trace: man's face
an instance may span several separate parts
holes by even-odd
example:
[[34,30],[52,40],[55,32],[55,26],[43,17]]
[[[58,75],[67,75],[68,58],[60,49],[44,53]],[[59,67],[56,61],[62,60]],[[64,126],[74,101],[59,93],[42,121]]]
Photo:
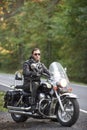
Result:
[[32,55],[35,61],[40,61],[40,50],[35,50],[37,51],[34,51]]

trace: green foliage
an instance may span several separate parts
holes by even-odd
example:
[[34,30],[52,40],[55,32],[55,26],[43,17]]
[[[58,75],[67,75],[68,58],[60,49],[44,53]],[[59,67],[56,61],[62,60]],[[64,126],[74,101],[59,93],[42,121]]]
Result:
[[4,97],[5,93],[4,92],[0,92],[0,111],[7,111],[5,110],[7,109],[3,108],[4,104]]
[[[60,54],[61,58],[64,59],[64,63],[69,66],[68,67],[69,75],[71,79],[83,82],[86,82],[87,84],[87,66],[86,68],[87,62],[86,58],[87,54],[87,28],[86,30],[87,22],[87,16],[86,18],[87,14],[87,2],[84,0],[83,1],[77,0],[71,1],[73,2],[69,1],[69,2],[66,0],[67,1],[67,5],[70,7],[67,13],[67,18],[68,28],[66,28],[66,29],[68,33],[67,32],[68,39],[62,48],[61,47]],[[63,52],[63,53],[61,52],[62,50]]]
[[58,61],[68,68],[68,73],[70,78],[73,80],[81,81],[87,83],[87,62],[86,58],[87,54],[87,26],[87,2],[86,0],[80,1],[82,0],[75,0],[71,1],[67,0],[61,0],[59,4],[55,4],[57,0],[52,1],[48,0],[44,0],[43,2],[25,1],[23,6],[21,6],[18,10],[19,12],[8,19],[0,23],[1,28],[0,29],[0,47],[3,47],[4,49],[9,51],[9,53],[2,54],[1,52],[0,57],[0,67],[6,68],[11,70],[12,69],[16,70],[22,67],[23,62],[31,55],[31,51],[33,47],[38,47],[41,49],[42,55],[42,61],[48,66],[53,61]]

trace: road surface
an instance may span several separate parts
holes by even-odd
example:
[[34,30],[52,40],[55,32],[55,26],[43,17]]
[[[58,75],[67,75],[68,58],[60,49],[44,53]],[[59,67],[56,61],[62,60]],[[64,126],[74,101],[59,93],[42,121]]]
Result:
[[[87,86],[79,85],[75,84],[71,84],[71,85],[73,89],[73,93],[75,93],[78,97],[78,101],[80,105],[80,113],[79,118],[75,124],[71,127],[64,127],[59,124],[61,123],[50,121],[52,120],[48,120],[44,119],[44,120],[29,118],[26,122],[22,123],[18,123],[20,124],[14,122],[11,118],[10,114],[6,112],[7,113],[4,113],[0,112],[0,129],[5,130],[86,130],[87,128],[87,101],[86,103],[87,97]],[[0,90],[6,91],[10,89],[10,86],[14,84],[14,75],[10,75],[2,74],[0,76]]]

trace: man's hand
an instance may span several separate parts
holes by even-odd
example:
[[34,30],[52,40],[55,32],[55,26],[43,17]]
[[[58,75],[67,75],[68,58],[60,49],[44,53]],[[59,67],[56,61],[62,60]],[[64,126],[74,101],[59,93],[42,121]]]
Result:
[[42,75],[38,72],[32,72],[32,76],[36,77],[40,77]]

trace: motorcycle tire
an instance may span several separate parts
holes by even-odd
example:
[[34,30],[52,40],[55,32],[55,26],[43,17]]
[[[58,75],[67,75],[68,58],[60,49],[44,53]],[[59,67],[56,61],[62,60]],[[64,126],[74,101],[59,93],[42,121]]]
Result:
[[17,123],[21,122],[25,122],[28,118],[28,116],[24,115],[17,114],[11,113],[11,116],[13,120]]
[[59,123],[63,126],[71,127],[74,123],[75,125],[75,123],[77,120],[79,116],[79,105],[77,99],[71,98],[67,99],[65,99],[63,103],[64,108],[64,112],[63,112],[58,104],[57,105],[56,109],[57,119]]
[[[29,116],[20,114],[12,113],[11,112],[11,116],[13,120],[17,123],[21,122],[25,122],[28,118],[28,117]],[[17,102],[15,100],[14,105],[15,107],[17,103]]]

